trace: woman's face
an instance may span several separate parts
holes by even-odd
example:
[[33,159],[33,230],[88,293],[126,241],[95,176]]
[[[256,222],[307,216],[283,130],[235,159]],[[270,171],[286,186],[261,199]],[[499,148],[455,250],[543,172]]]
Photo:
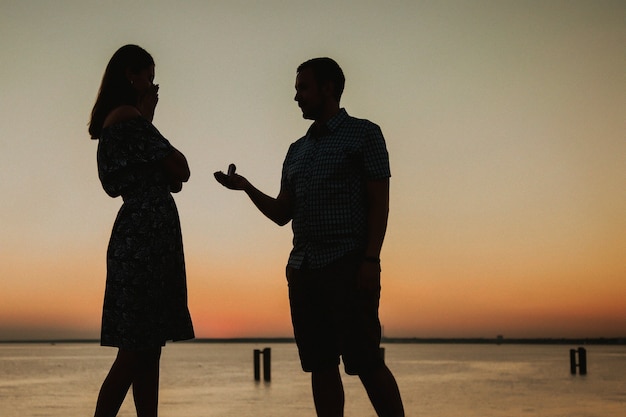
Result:
[[154,65],[151,66],[136,73],[131,72],[133,71],[128,71],[127,75],[133,87],[138,94],[140,96],[146,93],[150,89],[154,86],[153,82],[155,77],[155,69]]

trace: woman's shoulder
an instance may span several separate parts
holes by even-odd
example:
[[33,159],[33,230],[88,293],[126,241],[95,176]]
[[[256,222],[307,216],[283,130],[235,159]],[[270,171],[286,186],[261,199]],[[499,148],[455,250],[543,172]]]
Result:
[[103,129],[121,123],[139,118],[142,116],[140,112],[136,107],[129,105],[123,105],[113,109],[106,117],[103,125]]

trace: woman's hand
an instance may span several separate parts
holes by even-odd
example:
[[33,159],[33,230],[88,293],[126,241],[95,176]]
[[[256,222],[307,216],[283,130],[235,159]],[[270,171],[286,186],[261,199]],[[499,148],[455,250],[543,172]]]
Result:
[[159,85],[153,85],[145,91],[139,98],[138,107],[143,117],[152,122],[154,115],[156,106],[158,102],[158,97]]

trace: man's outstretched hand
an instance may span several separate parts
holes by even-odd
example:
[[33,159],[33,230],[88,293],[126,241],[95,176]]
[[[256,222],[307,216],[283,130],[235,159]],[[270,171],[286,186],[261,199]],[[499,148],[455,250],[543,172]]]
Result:
[[214,175],[215,179],[226,188],[234,190],[244,190],[248,183],[247,179],[240,175],[235,173],[236,168],[234,164],[230,164],[227,175],[221,171],[215,172]]

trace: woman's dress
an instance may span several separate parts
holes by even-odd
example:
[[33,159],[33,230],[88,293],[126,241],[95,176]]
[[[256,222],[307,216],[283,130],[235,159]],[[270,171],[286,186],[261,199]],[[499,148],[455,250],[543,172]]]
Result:
[[106,193],[112,197],[122,196],[123,202],[114,224],[107,252],[107,276],[102,319],[101,344],[132,350],[146,349],[164,345],[167,340],[182,340],[194,338],[194,332],[187,304],[186,275],[181,231],[178,212],[170,190],[170,181],[160,162],[174,150],[171,145],[149,121],[139,117],[104,128],[99,141],[97,158],[99,178]]

